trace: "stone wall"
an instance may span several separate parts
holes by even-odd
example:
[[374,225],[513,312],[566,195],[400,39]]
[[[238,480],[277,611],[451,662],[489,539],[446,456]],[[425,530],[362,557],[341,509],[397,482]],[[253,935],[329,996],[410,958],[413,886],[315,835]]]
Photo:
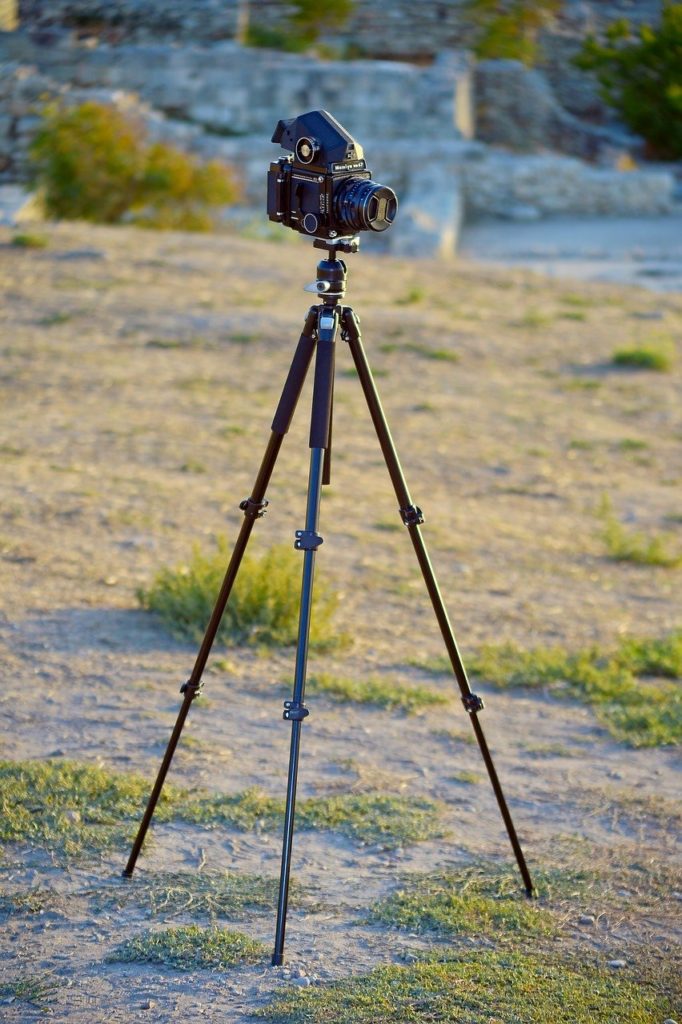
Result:
[[77,46],[66,43],[41,47],[22,34],[0,40],[0,59],[35,66],[57,82],[82,87],[135,91],[143,100],[172,117],[189,121],[213,133],[227,135],[257,134],[270,137],[278,119],[316,108],[329,109],[360,140],[370,137],[419,139],[427,134],[471,134],[473,122],[470,85],[471,67],[465,55],[446,52],[427,68],[399,62],[363,61],[322,61],[274,51],[242,47],[231,41],[203,47],[160,44]]
[[549,149],[591,161],[613,161],[613,156],[625,151],[638,156],[644,148],[643,141],[616,126],[593,125],[568,112],[559,102],[547,78],[543,73],[512,60],[486,60],[476,63],[474,74],[474,86],[476,97],[476,137],[484,141],[526,152]]
[[[391,245],[398,251],[442,252],[453,245],[462,213],[472,216],[536,217],[554,213],[652,214],[670,209],[674,182],[671,174],[642,171],[623,173],[557,155],[515,155],[464,138],[456,123],[467,119],[457,109],[468,104],[468,64],[455,54],[444,55],[428,68],[384,62],[324,63],[271,52],[255,52],[227,42],[208,47],[122,46],[37,48],[22,38],[9,36],[0,41],[0,180],[21,181],[26,172],[26,152],[38,124],[39,106],[53,96],[73,104],[89,98],[112,104],[136,117],[151,138],[165,140],[207,158],[219,158],[234,164],[243,179],[247,203],[262,211],[265,170],[282,152],[268,141],[277,120],[325,103],[358,138],[377,177],[399,191],[403,229],[390,233]],[[8,62],[11,50],[33,59],[33,65]]]
[[[108,25],[127,37],[148,38],[165,34],[185,40],[206,41],[233,37],[236,31],[239,5],[248,6],[252,23],[275,28],[286,21],[290,8],[283,0],[19,0],[22,23],[34,27],[46,27],[65,23],[99,30]],[[432,57],[444,48],[460,48],[470,43],[469,19],[464,14],[465,0],[363,0],[356,0],[354,11],[343,31],[325,41],[344,47],[350,45],[371,56],[398,58]],[[582,38],[585,32],[601,28],[615,18],[626,17],[636,22],[656,22],[660,15],[663,0],[564,0],[562,11],[543,38],[545,49],[552,52],[554,38]]]

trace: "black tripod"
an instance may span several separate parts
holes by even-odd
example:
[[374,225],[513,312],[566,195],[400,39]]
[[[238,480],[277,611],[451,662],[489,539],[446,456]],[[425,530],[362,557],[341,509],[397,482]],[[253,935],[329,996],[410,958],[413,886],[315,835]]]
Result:
[[343,260],[337,259],[337,252],[357,252],[360,243],[356,237],[329,242],[315,241],[314,246],[328,250],[328,257],[318,263],[316,284],[312,288],[323,301],[309,310],[272,424],[272,432],[251,496],[240,503],[245,517],[189,680],[180,689],[185,696],[123,875],[131,877],[193,699],[200,693],[202,675],[255,521],[264,515],[267,504],[265,493],[285,434],[289,429],[312,357],[317,347],[309,444],[311,451],[305,529],[296,531],[295,547],[304,552],[304,558],[294,684],[292,699],[284,702],[284,716],[292,725],[281,869],[273,965],[282,965],[288,899],[298,768],[302,723],[309,713],[304,702],[316,549],[323,543],[318,531],[321,486],[330,480],[331,431],[336,334],[340,325],[342,338],[348,343],[398,502],[400,516],[409,533],[461,693],[462,701],[471,721],[528,896],[533,896],[533,884],[478,716],[484,706],[482,699],[472,692],[419,526],[424,522],[421,509],[412,502],[361,341],[359,320],[351,308],[340,305],[345,293],[347,268]]

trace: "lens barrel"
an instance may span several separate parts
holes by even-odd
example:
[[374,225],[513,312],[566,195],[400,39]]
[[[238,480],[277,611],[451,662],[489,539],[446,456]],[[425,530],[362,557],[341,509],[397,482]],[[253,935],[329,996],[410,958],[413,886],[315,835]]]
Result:
[[341,227],[350,231],[369,230],[380,232],[389,228],[393,222],[397,213],[398,201],[393,190],[370,179],[349,177],[341,183],[334,197],[334,204],[336,217]]

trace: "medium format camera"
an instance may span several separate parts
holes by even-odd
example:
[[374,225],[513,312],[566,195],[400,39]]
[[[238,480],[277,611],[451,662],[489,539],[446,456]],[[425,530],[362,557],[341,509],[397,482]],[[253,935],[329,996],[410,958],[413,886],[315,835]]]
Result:
[[362,146],[326,111],[318,110],[278,122],[271,140],[293,153],[270,164],[268,175],[267,212],[270,220],[284,224],[304,234],[322,239],[333,239],[354,234],[361,230],[384,231],[390,227],[396,216],[398,204],[396,195],[390,188],[372,180],[364,158]]

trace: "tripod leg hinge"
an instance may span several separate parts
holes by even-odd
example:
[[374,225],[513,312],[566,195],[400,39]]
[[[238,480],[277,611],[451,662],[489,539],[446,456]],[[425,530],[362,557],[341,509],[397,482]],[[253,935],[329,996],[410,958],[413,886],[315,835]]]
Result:
[[296,721],[301,721],[309,715],[309,710],[302,702],[288,701],[284,701],[284,708],[283,717],[285,720]]
[[462,697],[462,701],[466,711],[470,714],[476,713],[484,709],[485,705],[483,699],[479,696],[473,693],[471,693]]
[[422,524],[424,521],[422,510],[416,505],[412,505],[405,508],[400,508],[400,513],[403,523],[407,526],[414,526]]
[[261,518],[265,514],[265,510],[269,503],[266,499],[259,501],[255,501],[251,498],[247,498],[240,502],[239,507],[244,513],[245,517],[253,519]]
[[312,531],[298,530],[294,533],[296,538],[294,545],[295,549],[300,550],[316,550],[323,542],[323,538],[318,534]]
[[180,693],[184,695],[191,692],[191,699],[195,699],[200,696],[201,696],[203,688],[203,681],[201,681],[194,683],[189,679],[180,688]]

